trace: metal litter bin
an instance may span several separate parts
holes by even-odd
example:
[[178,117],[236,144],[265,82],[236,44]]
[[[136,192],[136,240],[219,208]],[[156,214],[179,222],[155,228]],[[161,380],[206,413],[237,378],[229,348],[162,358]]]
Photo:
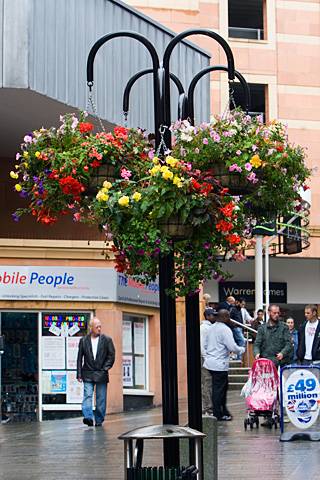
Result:
[[[206,435],[196,430],[186,427],[175,425],[153,425],[139,428],[123,433],[119,438],[124,441],[124,456],[125,480],[134,480],[138,479],[145,480],[169,480],[190,479],[203,480],[202,463],[202,440]],[[164,467],[152,467],[146,468],[142,467],[144,440],[153,439],[173,439],[193,439],[195,464],[186,468],[172,468],[164,469]],[[132,446],[135,439],[135,448]]]

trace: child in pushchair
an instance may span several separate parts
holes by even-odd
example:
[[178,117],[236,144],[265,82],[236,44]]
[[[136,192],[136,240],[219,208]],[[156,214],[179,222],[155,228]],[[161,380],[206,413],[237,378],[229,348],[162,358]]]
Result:
[[244,427],[246,431],[249,425],[251,430],[255,424],[258,429],[259,425],[259,417],[264,417],[265,421],[261,424],[264,426],[273,427],[277,428],[279,423],[278,406],[278,396],[279,378],[277,370],[271,359],[260,358],[255,360],[249,373],[249,378],[242,390],[241,394],[246,397],[247,417],[244,421]]

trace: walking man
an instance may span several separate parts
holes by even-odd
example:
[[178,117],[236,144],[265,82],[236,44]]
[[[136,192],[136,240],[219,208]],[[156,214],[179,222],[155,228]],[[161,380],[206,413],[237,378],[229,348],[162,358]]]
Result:
[[254,345],[254,353],[255,359],[262,358],[266,358],[272,360],[276,367],[290,363],[293,353],[293,347],[290,333],[288,327],[284,322],[280,321],[280,309],[278,305],[271,304],[268,309],[268,314],[269,318],[267,322],[261,325],[258,329],[258,331]]
[[212,378],[212,399],[213,415],[220,421],[231,421],[232,417],[227,407],[228,374],[229,366],[229,358],[231,352],[244,353],[244,348],[237,345],[233,338],[232,332],[228,325],[230,322],[230,315],[227,310],[223,309],[218,312],[216,320],[208,330],[207,341],[205,349],[205,356],[204,367],[209,370]]
[[[111,338],[101,334],[101,323],[99,319],[95,317],[89,321],[90,332],[87,336],[80,338],[77,361],[77,380],[84,383],[84,393],[82,405],[83,419],[83,423],[89,426],[93,426],[95,419],[95,427],[101,426],[104,420],[106,412],[107,384],[109,381],[109,369],[113,366],[115,358],[115,349]],[[96,391],[96,408],[93,414],[93,398],[94,388]]]
[[216,321],[217,311],[212,308],[205,308],[204,315],[205,319],[201,322],[200,329],[201,356],[202,358],[201,378],[202,396],[202,411],[203,415],[213,415],[212,408],[212,382],[211,375],[208,369],[203,366],[205,359],[208,333],[213,323]]
[[298,343],[297,356],[301,364],[306,365],[310,364],[315,361],[320,361],[320,322],[318,318],[317,307],[316,305],[306,305],[305,310],[305,315],[306,321],[303,323],[298,332]]

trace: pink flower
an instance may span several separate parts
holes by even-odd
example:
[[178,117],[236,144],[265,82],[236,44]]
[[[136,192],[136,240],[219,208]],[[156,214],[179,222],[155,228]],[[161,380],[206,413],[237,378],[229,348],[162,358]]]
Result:
[[229,167],[229,172],[231,172],[235,171],[240,173],[242,172],[242,168],[237,164],[235,163]]
[[250,172],[252,170],[252,166],[248,161],[245,165],[245,169]]
[[258,147],[255,145],[252,146],[252,151],[255,152],[256,151]]
[[150,150],[148,154],[149,159],[153,160],[152,159],[154,158],[155,154],[154,150]]
[[32,143],[32,136],[28,135],[27,135],[25,136],[24,137],[24,142],[27,143]]
[[252,183],[257,183],[258,181],[257,177],[256,179],[256,174],[253,172],[251,172],[247,177],[248,180]]
[[238,149],[236,152],[236,155],[239,156],[242,154],[242,151]]
[[121,170],[120,174],[122,178],[126,179],[124,180],[129,180],[132,175],[132,172],[123,167]]
[[19,153],[17,153],[16,156],[16,160],[19,160],[21,158],[21,154]]
[[78,212],[77,212],[73,214],[73,220],[77,222],[80,221],[81,217],[81,214]]
[[217,132],[213,132],[213,134],[211,136],[215,142],[219,143],[221,138],[219,134]]
[[203,144],[206,145],[208,144],[208,139],[206,138],[203,139]]
[[200,151],[199,148],[196,147],[194,150],[194,153],[199,154]]

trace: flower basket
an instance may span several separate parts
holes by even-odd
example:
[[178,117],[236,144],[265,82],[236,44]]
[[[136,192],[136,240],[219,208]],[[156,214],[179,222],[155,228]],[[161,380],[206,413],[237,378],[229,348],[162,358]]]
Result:
[[240,173],[236,172],[229,172],[227,168],[223,165],[217,165],[213,167],[214,176],[222,187],[228,189],[230,195],[247,195],[257,190],[259,186],[258,183],[251,183],[247,178],[243,177]]
[[98,168],[97,168],[94,174],[90,179],[88,187],[86,191],[86,195],[92,197],[96,195],[99,187],[100,188],[104,181],[107,181],[113,184],[116,179],[116,168],[114,165],[106,163],[107,164],[103,164]]
[[187,239],[191,237],[193,231],[193,227],[191,224],[183,223],[182,219],[178,215],[174,215],[164,221],[159,222],[159,227],[161,231],[172,239],[172,240],[179,241]]

